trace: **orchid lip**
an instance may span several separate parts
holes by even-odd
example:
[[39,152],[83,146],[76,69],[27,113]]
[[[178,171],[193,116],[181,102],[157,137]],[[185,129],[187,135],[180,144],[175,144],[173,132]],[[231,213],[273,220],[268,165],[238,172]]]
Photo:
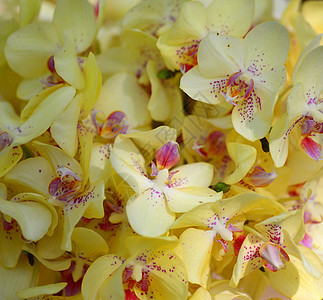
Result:
[[0,133],[0,151],[2,150],[11,144],[13,140],[10,136],[8,132],[4,131],[5,132]]
[[158,149],[155,153],[156,162],[158,171],[159,170],[166,169],[170,170],[169,169],[179,162],[180,158],[177,142],[171,141],[169,141]]
[[81,180],[80,178],[75,172],[68,168],[64,166],[63,166],[59,168],[58,168],[56,172],[58,176],[51,181],[48,188],[49,194],[55,198],[56,199],[62,201],[67,202],[73,198],[80,190],[81,186]]
[[261,257],[265,267],[271,271],[275,272],[279,270],[284,269],[286,268],[286,264],[290,259],[288,255],[283,248],[276,244],[270,242],[266,242],[259,250],[260,257]]

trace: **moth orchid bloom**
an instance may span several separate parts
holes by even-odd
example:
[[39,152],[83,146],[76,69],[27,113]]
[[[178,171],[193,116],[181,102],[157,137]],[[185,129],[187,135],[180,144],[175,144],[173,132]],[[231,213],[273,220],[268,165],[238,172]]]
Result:
[[275,212],[283,209],[273,201],[266,198],[259,194],[250,192],[246,192],[236,196],[216,201],[215,203],[209,203],[201,205],[187,212],[178,219],[171,227],[171,229],[190,227],[198,227],[196,228],[190,228],[184,231],[180,238],[182,253],[182,258],[188,271],[188,277],[190,282],[206,287],[212,250],[215,241],[220,242],[226,253],[227,251],[228,242],[233,241],[235,232],[243,231],[243,223],[246,219],[244,215],[247,212],[260,206],[264,206],[268,210]]
[[82,296],[87,300],[98,298],[107,299],[143,299],[178,299],[187,297],[188,287],[187,277],[185,267],[182,261],[175,253],[173,249],[178,243],[177,239],[168,237],[161,239],[147,239],[140,237],[130,237],[126,243],[128,250],[127,258],[112,254],[102,256],[92,263],[85,275],[82,285]]
[[192,99],[211,104],[217,104],[226,101],[234,105],[232,113],[232,121],[234,129],[245,138],[252,141],[262,138],[268,133],[272,122],[274,109],[277,99],[278,93],[285,83],[286,70],[284,66],[289,46],[289,40],[287,30],[280,24],[276,22],[265,22],[253,28],[244,39],[210,33],[201,41],[197,58],[198,65],[185,74],[181,80],[180,86]]
[[64,221],[60,239],[60,246],[63,250],[70,251],[72,246],[71,243],[71,235],[75,226],[82,216],[89,218],[98,218],[103,217],[104,213],[103,209],[104,191],[104,185],[102,179],[87,186],[88,171],[82,169],[81,165],[59,148],[38,142],[33,142],[34,147],[39,156],[25,160],[16,165],[6,176],[5,180],[15,185],[22,186],[26,189],[37,192],[47,197],[52,204],[58,207],[58,212],[62,212]]
[[301,260],[306,271],[315,278],[319,278],[321,275],[320,271],[308,260],[297,244],[304,238],[305,230],[302,220],[302,213],[299,209],[290,213],[284,212],[277,216],[272,217],[262,222],[255,225],[255,230],[245,226],[245,229],[250,230],[251,233],[248,234],[242,243],[233,272],[232,283],[236,286],[241,278],[249,274],[263,266],[274,273],[285,269],[290,259],[289,254],[296,256]]
[[118,174],[129,184],[136,194],[129,198],[126,207],[127,217],[132,228],[139,234],[152,237],[156,236],[163,235],[175,220],[175,213],[185,212],[205,202],[213,202],[221,198],[222,193],[217,193],[208,188],[211,182],[213,174],[213,170],[212,166],[206,163],[199,163],[184,165],[174,169],[171,169],[179,160],[178,144],[173,141],[169,141],[158,149],[155,154],[156,164],[152,163],[151,179],[147,174],[144,157],[130,140],[116,138],[114,146],[111,150],[110,160],[113,167]]
[[214,0],[207,3],[204,1],[188,1],[183,3],[180,15],[172,27],[161,35],[158,41],[157,46],[161,51],[166,63],[167,67],[172,70],[180,70],[184,73],[197,65],[197,54],[201,40],[210,32],[220,35],[230,35],[238,37],[243,37],[251,27],[254,14],[254,2],[247,0],[240,1],[236,0],[225,1],[223,0]]
[[323,46],[318,46],[322,36],[318,36],[303,52],[295,69],[293,80],[294,85],[287,100],[287,113],[280,118],[274,125],[270,135],[270,150],[273,159],[277,167],[283,166],[286,161],[288,153],[288,147],[289,135],[298,131],[298,136],[294,137],[296,143],[299,143],[301,147],[309,157],[318,162],[322,159],[323,152],[322,148],[323,142],[323,100],[322,96],[323,86],[323,76],[321,71],[323,67]]
[[[82,71],[84,60],[76,56],[89,48],[95,36],[95,18],[94,11],[88,1],[82,0],[67,1],[59,1],[56,5],[52,23],[31,23],[17,30],[8,37],[5,49],[6,58],[10,67],[21,76],[28,80],[23,81],[18,90],[22,97],[29,99],[43,89],[42,85],[48,87],[58,83],[63,80],[78,89],[83,89],[85,86],[85,78]],[[45,78],[40,80],[39,76],[44,76]]]

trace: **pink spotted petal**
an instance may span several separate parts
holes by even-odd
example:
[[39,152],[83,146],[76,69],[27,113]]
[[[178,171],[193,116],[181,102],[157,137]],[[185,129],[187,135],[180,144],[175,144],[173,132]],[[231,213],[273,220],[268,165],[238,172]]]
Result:
[[178,148],[179,148],[178,143],[173,141],[169,141],[158,149],[155,154],[156,161],[158,170],[165,169],[170,169],[170,168],[178,163],[180,159],[179,151]]
[[275,272],[279,270],[287,268],[286,267],[286,263],[290,260],[288,255],[280,246],[270,242],[266,242],[260,249],[259,252],[265,267],[271,271]]
[[311,236],[306,233],[305,234],[303,239],[300,243],[300,244],[308,248],[313,249],[313,242]]
[[266,172],[260,167],[258,166],[254,168],[253,172],[249,176],[248,178],[253,186],[258,187],[263,187],[267,186],[274,181],[277,177],[278,176],[274,169],[273,170],[272,172]]
[[12,140],[7,132],[2,132],[0,135],[0,151],[4,149],[5,147],[9,146],[12,142]]
[[307,135],[314,127],[316,123],[313,119],[307,118],[305,118],[303,122],[301,124],[301,134],[303,135]]
[[302,149],[305,151],[308,156],[317,161],[321,160],[322,159],[321,154],[322,146],[314,141],[309,137],[305,137],[307,138],[302,139],[301,144]]

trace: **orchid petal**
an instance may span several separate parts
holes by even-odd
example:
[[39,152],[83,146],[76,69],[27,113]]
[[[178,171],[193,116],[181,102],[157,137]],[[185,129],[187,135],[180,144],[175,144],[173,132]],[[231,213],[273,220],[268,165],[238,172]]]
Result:
[[3,299],[17,299],[16,294],[21,289],[29,288],[32,279],[33,273],[34,268],[29,264],[26,256],[21,256],[15,268],[9,268],[3,267],[0,263],[0,274],[1,278],[0,289],[0,297]]
[[[50,210],[42,204],[36,202],[30,201],[14,202],[0,199],[0,210],[5,214],[11,217],[16,220],[20,227],[23,235],[25,239],[32,241],[37,241],[43,237],[47,232],[52,221],[52,216]],[[34,197],[40,197],[42,196],[36,195]],[[19,199],[18,195],[15,197]]]
[[83,172],[81,167],[77,161],[73,158],[67,155],[64,151],[57,147],[50,145],[45,144],[34,140],[33,145],[34,147],[39,154],[47,159],[51,164],[53,169],[56,170],[62,167],[68,168],[74,172],[82,181],[83,178]]
[[233,270],[233,273],[231,281],[234,286],[238,285],[240,279],[245,276],[258,269],[263,265],[261,257],[259,255],[259,249],[265,242],[263,241],[257,236],[253,234],[248,234],[243,243],[240,250],[238,255],[237,262]]
[[227,77],[223,77],[208,79],[210,78],[205,78],[201,75],[201,71],[199,67],[200,66],[196,66],[183,75],[180,82],[180,88],[193,99],[209,104],[216,104],[220,103],[219,95],[221,94],[221,91],[226,91],[226,87]]
[[24,123],[18,127],[17,132],[18,130],[17,137],[14,141],[12,145],[18,145],[26,142],[40,135],[48,129],[55,118],[61,114],[72,100],[76,92],[74,88],[70,86],[66,86],[59,89],[51,94],[38,106]]
[[257,153],[256,149],[250,145],[230,142],[227,146],[228,151],[231,158],[234,162],[236,166],[234,172],[225,178],[224,182],[228,184],[232,184],[237,182],[241,180],[249,171],[255,162]]
[[22,77],[31,78],[37,77],[46,71],[47,67],[47,61],[56,51],[59,45],[58,40],[54,25],[47,23],[32,23],[16,31],[8,37],[5,49],[5,54],[10,67]]
[[94,11],[92,6],[87,1],[83,0],[72,0],[67,2],[65,1],[58,1],[56,5],[55,12],[53,18],[53,23],[56,28],[62,42],[65,29],[70,29],[73,33],[75,37],[76,48],[76,52],[80,53],[86,50],[91,44],[94,38],[96,29],[95,24]]
[[14,167],[19,161],[22,157],[23,155],[23,151],[21,147],[20,146],[17,146],[13,147],[8,147],[0,152],[0,178],[4,175]]
[[64,45],[55,53],[54,60],[55,70],[60,77],[64,79],[64,81],[70,84],[76,88],[76,89],[80,89],[84,88],[85,82],[84,76],[81,69],[76,55],[75,48],[75,43],[73,34],[70,30],[66,30],[63,35],[64,37]]
[[188,275],[188,280],[192,283],[198,284],[203,287],[206,288],[207,281],[209,276],[210,268],[211,251],[213,245],[216,232],[212,231],[204,231],[193,228],[189,228],[182,234],[180,238],[182,254],[181,256],[186,268]]
[[[208,26],[212,28],[212,31],[218,32],[222,34],[239,37],[243,37],[248,31],[252,25],[252,21],[254,14],[254,8],[255,4],[253,1],[247,0],[239,1],[241,0],[218,0],[216,1],[212,1],[210,5],[207,8]],[[240,13],[233,13],[234,10]]]
[[175,175],[173,175],[169,184],[169,187],[175,188],[179,188],[179,189],[188,187],[192,186],[201,187],[208,187],[211,183],[213,175],[213,166],[210,164],[202,162],[197,162],[199,163],[194,163],[186,165],[183,165],[170,171]]
[[41,286],[33,287],[26,289],[21,290],[16,294],[19,298],[23,299],[30,298],[38,297],[46,295],[51,295],[59,293],[60,291],[64,289],[67,284],[66,282],[59,282],[61,283],[50,284]]
[[166,197],[167,202],[170,209],[174,212],[180,213],[188,211],[204,203],[214,202],[222,198],[222,192],[217,193],[211,189],[204,187],[198,187],[192,186],[194,187],[188,187],[179,189],[175,188],[164,188],[163,191]]
[[187,273],[184,264],[180,258],[172,251],[165,251],[157,249],[147,261],[147,263],[149,270],[149,276],[151,279],[150,284],[150,288],[153,294],[158,295],[163,299],[187,298],[188,283],[187,280]]
[[[250,72],[257,76],[258,74],[262,74],[271,69],[273,65],[282,65],[285,63],[289,49],[289,38],[287,30],[281,23],[270,21],[258,25],[247,34],[244,40],[244,46],[245,50],[244,53],[245,67]],[[279,45],[279,47],[273,47],[273,45]],[[259,54],[260,59],[256,59]]]
[[[321,279],[316,279],[308,274],[304,269],[300,260],[292,255],[290,255],[290,262],[286,265],[286,269],[278,272],[269,272],[268,274],[271,285],[278,291],[284,295],[291,298],[296,300],[311,299],[320,299],[323,292],[323,289],[321,283]],[[315,262],[320,263],[318,259],[313,257]],[[286,282],[287,279],[288,284],[282,284],[282,282]],[[307,251],[308,255],[312,252]]]
[[[100,256],[107,254],[109,250],[108,246],[103,237],[94,231],[86,228],[78,227],[73,230],[71,238],[73,245],[73,251],[76,257],[76,263],[75,268],[72,273],[75,282],[79,280],[82,276],[83,270],[84,265],[89,261],[93,261]],[[89,240],[92,243],[88,243]]]
[[128,219],[131,226],[138,234],[145,236],[153,237],[163,235],[167,230],[171,226],[175,219],[175,214],[168,209],[164,196],[162,192],[154,189],[148,189],[138,196],[134,196],[129,199],[126,206],[126,210]]
[[82,295],[85,300],[99,299],[100,297],[99,292],[100,288],[106,279],[107,279],[111,276],[113,272],[119,268],[123,264],[124,260],[120,257],[115,256],[111,255],[107,255],[99,258],[93,263],[91,265],[84,277],[82,285]]
[[51,134],[53,138],[56,142],[66,153],[73,158],[77,150],[78,143],[77,136],[77,124],[81,106],[81,98],[80,94],[74,98],[65,111],[60,114],[53,122],[51,126]]
[[[101,295],[101,286],[108,285],[111,289],[114,288],[117,290],[112,295],[118,295],[116,299],[124,297],[124,292],[121,281],[122,266],[126,260],[121,257],[111,254],[107,254],[109,255],[102,256],[94,261],[89,268],[84,276],[82,284],[82,295],[85,300],[98,300],[102,298],[108,292],[103,289]],[[119,281],[116,275],[120,275]]]

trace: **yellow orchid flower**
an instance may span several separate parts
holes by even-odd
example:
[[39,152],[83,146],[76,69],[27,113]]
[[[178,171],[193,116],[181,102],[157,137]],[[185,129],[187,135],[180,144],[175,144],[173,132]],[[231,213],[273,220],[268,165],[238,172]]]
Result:
[[244,215],[249,211],[254,209],[258,206],[265,206],[268,212],[282,211],[283,209],[276,203],[256,193],[248,192],[229,198],[219,200],[214,203],[209,203],[201,205],[191,210],[180,217],[171,227],[172,229],[195,226],[183,232],[180,238],[182,253],[182,258],[188,271],[188,278],[190,282],[198,284],[206,289],[212,249],[215,240],[223,246],[225,252],[227,252],[228,242],[233,241],[235,232],[243,231],[243,222],[247,219]]
[[[72,1],[58,1],[55,10],[52,23],[33,23],[25,26],[12,34],[8,39],[5,48],[5,52],[6,58],[11,68],[21,76],[27,78],[34,78],[43,74],[46,70],[50,69],[50,65],[55,61],[55,68],[58,75],[64,78],[66,71],[63,61],[67,62],[76,74],[70,83],[81,78],[81,72],[76,57],[76,53],[81,53],[86,50],[90,46],[95,35],[95,16],[91,6],[86,0],[74,0]],[[67,53],[71,59],[66,61]],[[81,84],[83,80],[80,80],[77,85]],[[56,53],[59,57],[55,57]],[[53,55],[54,59],[50,59]]]
[[304,51],[300,57],[299,61],[295,68],[295,72],[293,76],[294,85],[287,100],[287,113],[282,116],[275,124],[270,135],[270,150],[276,166],[280,167],[284,165],[288,155],[288,140],[289,134],[297,128],[300,136],[297,136],[296,141],[309,157],[317,161],[322,160],[322,147],[323,105],[321,95],[323,88],[323,77],[320,71],[322,67],[323,47],[318,45],[322,36],[318,36]]
[[112,298],[119,299],[186,299],[188,286],[185,268],[182,261],[175,253],[172,249],[179,243],[176,239],[169,237],[157,239],[152,239],[133,237],[128,239],[126,245],[130,254],[127,259],[114,254],[108,254],[97,259],[90,267],[84,277],[82,288],[82,294],[85,300],[90,299],[107,299]]
[[[285,69],[283,65],[286,59],[289,46],[287,31],[282,25],[276,22],[265,22],[253,28],[243,40],[238,38],[210,33],[200,44],[198,55],[198,65],[185,74],[181,80],[181,88],[191,97],[196,100],[211,104],[215,104],[225,101],[234,105],[232,113],[232,122],[236,131],[248,140],[254,141],[264,137],[269,131],[273,117],[273,112],[278,93],[285,83]],[[275,49],[271,48],[273,44],[278,45]]]
[[173,26],[167,31],[162,34],[158,40],[157,46],[161,51],[166,63],[167,67],[172,70],[180,70],[185,73],[197,64],[197,52],[201,41],[210,31],[217,35],[224,34],[229,34],[238,37],[243,37],[251,27],[254,13],[254,2],[247,0],[240,1],[232,0],[228,1],[216,0],[211,1],[190,1],[183,3],[180,14]]
[[212,166],[206,163],[199,163],[181,166],[174,169],[168,170],[180,160],[177,142],[169,141],[158,149],[155,154],[156,162],[151,164],[151,176],[155,179],[150,179],[147,174],[144,158],[135,146],[130,140],[117,139],[111,151],[110,161],[115,170],[132,188],[137,193],[129,199],[126,206],[127,216],[130,224],[135,231],[141,235],[154,237],[155,236],[163,235],[175,220],[175,212],[185,212],[205,202],[213,202],[221,198],[222,193],[217,193],[207,187],[211,184],[213,173]]
[[104,191],[104,185],[102,180],[88,186],[84,180],[88,176],[77,161],[66,154],[59,148],[37,142],[33,142],[35,149],[41,156],[28,159],[21,162],[6,175],[5,180],[14,184],[16,184],[33,191],[36,191],[49,198],[49,202],[58,207],[58,210],[62,209],[64,218],[64,228],[62,234],[60,245],[61,249],[71,251],[71,236],[73,229],[82,216],[89,218],[103,217],[104,213],[103,209]]
[[303,239],[305,232],[305,228],[302,219],[302,213],[299,209],[289,213],[285,212],[277,216],[275,216],[255,225],[255,230],[248,227],[244,227],[251,232],[246,236],[241,244],[236,264],[234,268],[231,282],[235,287],[241,278],[247,275],[263,266],[271,272],[279,272],[291,264],[289,255],[295,256],[301,260],[306,271],[315,278],[320,278],[322,274],[322,268],[314,264],[303,254],[301,246],[295,245]]

